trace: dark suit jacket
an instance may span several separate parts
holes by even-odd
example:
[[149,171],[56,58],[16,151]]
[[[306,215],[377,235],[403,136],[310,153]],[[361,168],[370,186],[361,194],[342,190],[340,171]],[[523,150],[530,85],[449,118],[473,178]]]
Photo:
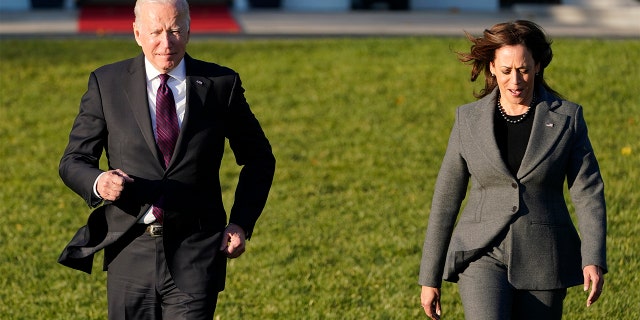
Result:
[[[442,279],[455,281],[470,261],[485,253],[510,229],[507,245],[510,249],[507,257],[509,282],[518,289],[543,290],[569,287],[583,282],[581,267],[588,265],[597,265],[606,269],[605,241],[606,221],[604,186],[588,135],[581,106],[558,98],[543,90],[538,95],[542,99],[536,106],[531,135],[520,167],[515,178],[510,172],[502,159],[494,134],[494,117],[497,90],[483,98],[458,108],[455,122],[436,184],[423,251],[419,281],[421,285],[439,287]],[[566,180],[578,219],[582,238],[580,239],[570,217],[562,192]],[[467,202],[454,228],[469,182],[471,182]]]
[[187,106],[176,148],[168,168],[164,169],[156,145],[150,118],[147,94],[144,55],[135,58],[104,66],[91,73],[87,91],[82,98],[79,113],[72,127],[68,145],[60,162],[59,173],[66,185],[78,194],[93,208],[102,202],[93,194],[93,183],[100,173],[99,160],[104,148],[110,168],[122,169],[136,181],[126,185],[120,200],[105,203],[91,214],[86,225],[79,230],[61,254],[59,262],[67,266],[90,273],[94,253],[106,247],[104,269],[118,252],[112,244],[131,228],[159,197],[163,196],[165,211],[163,240],[169,268],[178,287],[186,292],[200,292],[213,289],[223,290],[226,259],[219,251],[221,234],[227,223],[227,216],[222,202],[219,169],[227,138],[238,164],[242,166],[229,222],[239,225],[247,232],[249,238],[266,202],[274,172],[275,160],[269,143],[245,99],[239,76],[233,70],[214,64],[196,60],[186,55]]

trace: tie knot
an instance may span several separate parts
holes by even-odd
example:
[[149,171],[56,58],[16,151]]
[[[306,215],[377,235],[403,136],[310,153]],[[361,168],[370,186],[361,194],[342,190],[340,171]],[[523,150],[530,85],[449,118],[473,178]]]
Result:
[[167,82],[170,77],[168,74],[159,74],[159,77],[161,81],[161,85],[163,85],[167,84]]

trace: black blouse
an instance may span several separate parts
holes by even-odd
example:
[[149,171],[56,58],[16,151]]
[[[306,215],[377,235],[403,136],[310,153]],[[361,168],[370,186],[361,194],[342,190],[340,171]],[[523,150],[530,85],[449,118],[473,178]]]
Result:
[[[502,116],[497,106],[494,113],[494,132],[498,146],[503,160],[514,177],[515,177],[520,166],[529,141],[535,112],[535,106],[529,110],[528,114],[522,122],[515,123],[507,122]],[[518,120],[521,116],[506,116],[512,120]]]

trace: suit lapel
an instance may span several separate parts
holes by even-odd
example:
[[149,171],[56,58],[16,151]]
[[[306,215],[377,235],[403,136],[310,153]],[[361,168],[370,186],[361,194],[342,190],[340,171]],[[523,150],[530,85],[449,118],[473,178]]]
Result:
[[132,112],[144,139],[155,158],[158,159],[158,165],[160,162],[151,121],[146,85],[146,74],[144,64],[144,55],[141,54],[133,60],[129,69],[130,77],[123,77],[123,87],[131,108]]
[[551,111],[556,107],[558,102],[554,100],[548,100],[546,99],[537,105],[533,122],[532,129],[528,144],[520,167],[517,174],[517,178],[521,179],[534,170],[537,165],[544,160],[564,131],[568,118],[565,116]]
[[204,106],[206,102],[206,97],[208,92],[213,84],[208,78],[200,76],[192,76],[190,70],[193,70],[193,60],[187,56],[185,56],[186,70],[186,92],[187,98],[184,118],[173,156],[167,169],[171,168],[176,160],[176,156],[183,153],[188,143],[186,139],[189,128],[193,121],[197,121],[199,117],[199,112]]
[[[131,108],[132,112],[146,143],[154,156],[158,160],[158,164],[161,165],[161,160],[158,152],[150,115],[148,98],[146,90],[146,73],[144,63],[144,55],[140,55],[134,59],[129,69],[130,77],[123,78],[123,87]],[[186,148],[185,136],[185,132],[188,132],[190,122],[197,118],[198,111],[204,106],[208,90],[212,87],[212,83],[208,78],[199,76],[190,76],[190,70],[194,70],[193,62],[189,57],[185,56],[186,69],[187,73],[186,82],[187,97],[185,113],[175,151],[167,169],[168,170],[173,166],[177,155],[181,153],[182,149]]]
[[495,91],[478,101],[478,105],[472,111],[468,120],[469,128],[472,134],[472,137],[476,137],[480,149],[489,162],[493,165],[495,169],[507,175],[511,175],[509,170],[503,160],[499,149],[497,143],[494,130],[494,121],[495,103],[497,95],[497,88]]

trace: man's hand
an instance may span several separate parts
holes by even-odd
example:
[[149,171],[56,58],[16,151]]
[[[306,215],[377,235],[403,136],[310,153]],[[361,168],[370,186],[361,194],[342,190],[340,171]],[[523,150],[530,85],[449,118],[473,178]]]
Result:
[[223,233],[222,244],[220,250],[224,252],[229,258],[236,258],[243,254],[245,250],[245,231],[239,226],[235,224],[229,224]]
[[604,283],[604,278],[602,269],[598,266],[594,265],[589,265],[583,268],[584,284],[584,292],[588,291],[591,285],[591,291],[589,294],[587,301],[587,307],[588,307],[597,301],[600,296],[601,295]]
[[122,192],[126,183],[130,183],[134,181],[134,180],[121,170],[117,169],[118,170],[111,170],[104,173],[99,176],[98,181],[96,187],[98,194],[105,200],[114,201],[120,198]]
[[435,320],[439,320],[441,315],[440,295],[441,293],[439,288],[424,286],[422,286],[421,295],[421,304],[427,316],[431,319]]

